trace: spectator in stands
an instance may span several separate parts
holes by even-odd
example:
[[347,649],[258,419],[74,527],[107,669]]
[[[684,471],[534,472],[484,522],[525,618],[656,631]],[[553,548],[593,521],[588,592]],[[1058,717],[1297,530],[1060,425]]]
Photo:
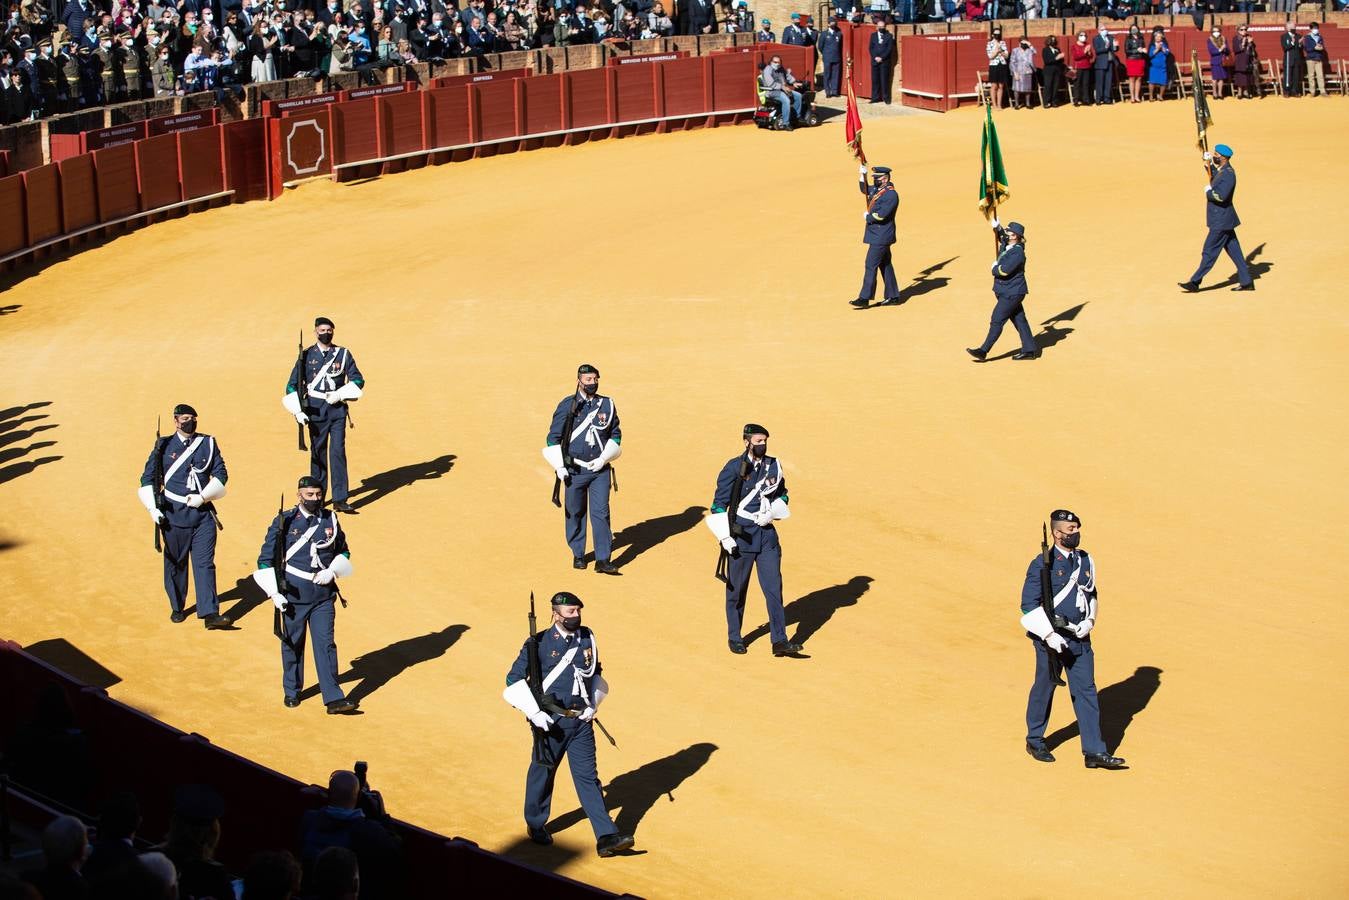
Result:
[[[43,900],[35,887],[5,872],[0,872],[0,900]],[[349,895],[354,898],[355,894]]]
[[610,30],[610,24],[606,13],[597,4],[592,20],[592,26],[594,30],[594,42],[601,42],[612,37]]
[[55,818],[42,832],[42,845],[45,868],[30,879],[32,883],[41,893],[43,900],[83,900],[89,896],[89,887],[81,873],[82,866],[88,855],[89,848],[84,824],[74,816],[65,815]]
[[[317,858],[329,847],[341,847],[352,851],[359,860],[364,882],[363,898],[395,897],[401,842],[387,827],[386,822],[367,815],[361,807],[362,793],[359,778],[350,771],[339,770],[331,773],[328,791],[328,805],[322,809],[306,812],[301,823],[302,858],[311,879],[315,876]],[[372,805],[371,814],[381,814]]]
[[150,852],[130,859],[120,866],[96,879],[92,879],[92,900],[178,900],[177,875],[173,865],[161,852]]
[[1085,30],[1079,30],[1074,44],[1071,50],[1071,59],[1072,71],[1070,76],[1073,81],[1073,106],[1092,105],[1092,67],[1094,56],[1092,45],[1088,42]]
[[87,808],[88,792],[92,782],[93,760],[86,734],[78,725],[63,689],[56,682],[49,682],[39,691],[31,721],[17,727],[7,744],[6,763],[10,776],[19,784],[71,807]]
[[754,19],[752,11],[749,9],[747,0],[737,0],[736,5],[730,17],[736,27],[736,31],[740,33],[751,33],[754,29]]
[[136,796],[130,792],[124,791],[110,795],[102,805],[97,825],[97,840],[93,845],[83,871],[84,876],[92,881],[107,873],[136,859],[138,855],[133,842],[136,831],[142,821]]
[[964,16],[966,20],[973,21],[987,21],[986,7],[983,0],[965,0],[964,9]]
[[1231,51],[1219,27],[1213,26],[1207,42],[1207,49],[1210,65],[1210,75],[1213,86],[1213,95],[1215,99],[1222,99],[1224,95],[1224,89],[1229,77],[1227,66],[1231,56]]
[[376,53],[377,62],[382,66],[394,65],[401,62],[401,58],[398,53],[397,45],[393,38],[391,26],[386,25],[380,30]]
[[791,70],[783,67],[781,57],[775,54],[764,68],[760,77],[760,88],[764,91],[766,102],[778,104],[780,111],[779,129],[791,132],[794,124],[802,117],[803,95],[801,91],[803,85],[796,79]]
[[286,851],[260,853],[254,856],[244,877],[242,900],[290,900],[298,895],[301,885],[301,867],[292,854]]
[[1057,36],[1051,34],[1045,38],[1045,45],[1042,52],[1042,64],[1043,92],[1045,108],[1053,108],[1059,104],[1058,100],[1059,92],[1065,85],[1065,76],[1066,64],[1064,55],[1060,48]]
[[359,863],[355,853],[343,847],[332,846],[321,852],[315,862],[312,875],[312,890],[309,896],[314,900],[356,900],[361,892],[359,869]]
[[1138,104],[1142,99],[1142,82],[1146,71],[1148,42],[1143,36],[1139,25],[1135,23],[1130,26],[1124,45],[1126,74],[1128,80],[1130,97],[1129,102]]
[[351,43],[347,30],[339,30],[331,51],[328,73],[332,75],[354,71],[355,46]]
[[1094,86],[1094,103],[1108,105],[1113,104],[1116,85],[1115,81],[1117,60],[1115,55],[1119,48],[1118,42],[1105,25],[1098,27],[1098,33],[1092,43]]
[[685,25],[683,32],[690,35],[705,34],[712,34],[715,30],[715,12],[713,0],[685,0],[680,4],[685,18]]
[[654,37],[670,37],[674,35],[674,21],[669,17],[661,0],[655,0],[647,17],[648,27]]
[[151,83],[155,97],[166,97],[174,95],[176,78],[170,59],[170,49],[166,46],[161,46],[155,59],[151,64]]
[[1001,109],[1004,105],[1005,91],[1011,83],[1008,48],[1006,43],[1002,38],[1002,30],[1000,26],[995,26],[992,31],[991,38],[986,45],[986,54],[988,61],[988,78],[991,101],[995,109]]
[[1319,88],[1320,96],[1328,96],[1324,74],[1328,59],[1323,37],[1321,36],[1319,23],[1313,21],[1309,27],[1309,31],[1303,40],[1303,55],[1305,59],[1309,96],[1316,96]]
[[94,9],[89,0],[68,0],[60,14],[60,21],[66,28],[72,40],[77,43],[85,36],[86,23],[94,17]]
[[1243,23],[1237,27],[1237,31],[1232,47],[1233,52],[1232,81],[1236,97],[1249,98],[1255,95],[1253,90],[1258,86],[1259,67],[1258,54],[1254,41],[1249,35],[1247,26]]
[[181,894],[185,897],[205,897],[228,898],[233,896],[230,876],[222,865],[214,860],[214,853],[221,834],[220,819],[224,813],[224,802],[219,793],[208,785],[183,785],[178,789],[168,834],[161,850],[175,865]]
[[528,49],[527,34],[519,13],[511,9],[506,15],[501,31],[508,52]]
[[260,16],[254,20],[253,30],[248,42],[248,47],[251,58],[251,78],[253,82],[276,81],[276,50],[279,39],[269,21]]
[[1290,18],[1286,23],[1286,31],[1281,37],[1281,48],[1283,52],[1283,91],[1286,96],[1298,96],[1302,94],[1304,74],[1303,43],[1296,33],[1296,21]]
[[760,28],[755,34],[754,39],[756,43],[776,43],[776,37],[774,33],[771,29],[771,21],[767,18],[762,18],[760,24]]
[[1162,26],[1153,26],[1152,39],[1148,49],[1148,86],[1149,100],[1164,99],[1165,92],[1169,79],[1171,52]]
[[1012,78],[1013,100],[1013,108],[1029,108],[1031,104],[1031,94],[1034,89],[1035,53],[1028,39],[1023,37],[1011,52],[1009,66]]

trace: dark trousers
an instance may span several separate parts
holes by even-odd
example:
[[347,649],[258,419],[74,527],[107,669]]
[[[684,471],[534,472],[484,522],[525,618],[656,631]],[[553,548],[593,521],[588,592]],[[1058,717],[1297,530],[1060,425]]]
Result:
[[597,562],[609,560],[611,555],[612,535],[610,524],[609,493],[611,489],[611,468],[607,466],[597,474],[584,470],[573,474],[566,490],[564,505],[566,512],[565,535],[574,557],[583,557],[586,551],[587,511],[594,536],[595,558]]
[[319,480],[325,489],[325,493],[332,501],[345,501],[348,496],[348,475],[345,451],[346,407],[334,407],[321,417],[311,416],[309,431],[311,458],[311,476]]
[[197,602],[197,614],[200,619],[216,614],[218,606],[214,557],[216,542],[216,529],[211,517],[203,516],[195,527],[168,527],[164,529],[163,553],[164,585],[173,612],[183,611],[187,593],[189,556]]
[[741,552],[729,560],[726,591],[726,613],[728,628],[728,640],[741,642],[743,616],[751,570],[757,568],[759,584],[766,601],[772,643],[787,641],[784,609],[782,599],[781,554],[780,545],[757,553]]
[[898,299],[899,291],[892,263],[892,245],[884,244],[869,245],[865,263],[864,279],[858,297],[869,302],[875,298],[876,276],[879,270],[884,280],[884,296],[887,300]]
[[1002,332],[1007,321],[1011,320],[1021,339],[1021,349],[1026,352],[1034,352],[1037,348],[1023,306],[1024,294],[1010,297],[997,297],[995,307],[991,318],[990,329],[981,348],[985,353],[990,351]]
[[842,65],[841,61],[825,61],[823,65],[823,78],[826,97],[838,96],[841,92],[841,81]]
[[1088,105],[1092,103],[1092,71],[1085,69],[1078,69],[1076,73],[1072,91],[1074,102]]
[[1113,68],[1097,68],[1093,70],[1095,102],[1100,103],[1113,103],[1114,73]]
[[1059,100],[1058,96],[1063,84],[1062,68],[1055,66],[1044,68],[1043,73],[1043,86],[1044,102],[1046,106],[1058,105]]
[[[596,751],[593,723],[563,717],[546,735],[553,758],[560,761],[564,753],[571,771],[575,791],[597,837],[601,838],[618,832],[607,811],[597,772]],[[526,779],[524,817],[528,828],[542,829],[550,817],[552,793],[557,770],[533,762],[532,756]]]
[[1198,284],[1210,270],[1224,250],[1229,255],[1236,267],[1239,284],[1246,285],[1253,281],[1235,231],[1231,229],[1210,229],[1205,240],[1200,265],[1190,280],[1194,283]]
[[304,654],[307,625],[318,680],[324,704],[343,699],[345,695],[338,682],[338,659],[335,641],[335,597],[330,593],[326,598],[321,594],[331,589],[307,585],[302,589],[301,600],[293,600],[282,617],[287,640],[282,642],[283,690],[286,697],[297,697],[304,687]]
[[[1062,662],[1080,732],[1081,748],[1084,755],[1108,752],[1101,735],[1099,701],[1094,678],[1094,656],[1089,639],[1085,641],[1069,641],[1070,650],[1059,655]],[[1027,744],[1044,747],[1044,735],[1050,715],[1055,688],[1049,657],[1052,652],[1039,638],[1031,638],[1036,653],[1036,667],[1035,678],[1029,694],[1026,716],[1027,726]]]
[[889,61],[878,63],[872,61],[871,66],[872,89],[870,99],[874,102],[883,102],[887,104],[891,103],[891,73],[892,67]]

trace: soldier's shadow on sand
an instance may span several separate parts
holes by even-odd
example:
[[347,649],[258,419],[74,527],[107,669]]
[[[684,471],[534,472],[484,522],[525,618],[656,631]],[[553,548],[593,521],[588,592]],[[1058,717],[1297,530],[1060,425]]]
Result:
[[[1086,306],[1088,302],[1084,302],[1053,316],[1041,323],[1041,331],[1033,336],[1037,348],[1042,352],[1059,344],[1076,330],[1071,327],[1062,327],[1061,323],[1074,321]],[[993,362],[1009,358],[1019,351],[1018,347],[997,356],[988,358],[986,362]]]
[[[1266,243],[1261,243],[1246,255],[1245,259],[1253,281],[1257,281],[1266,274],[1273,267],[1273,263],[1268,261],[1259,262],[1255,261],[1264,253]],[[1237,276],[1234,271],[1226,280],[1205,287],[1201,287],[1199,292],[1217,290],[1234,286],[1239,283]]]
[[[612,551],[623,550],[612,558],[613,565],[621,569],[643,554],[675,536],[691,529],[701,521],[707,508],[700,506],[690,506],[682,512],[656,517],[630,526],[615,534],[612,543]],[[590,552],[584,557],[587,562],[594,561],[594,553]]]
[[[1160,686],[1161,669],[1153,666],[1142,666],[1137,668],[1134,674],[1122,681],[1099,690],[1102,736],[1109,753],[1114,754],[1123,742],[1125,733],[1135,717],[1145,709]],[[1056,731],[1045,738],[1046,747],[1052,750],[1068,741],[1080,736],[1079,725],[1075,722]]]
[[[360,702],[414,666],[443,656],[469,629],[467,625],[455,624],[438,631],[395,642],[383,648],[369,652],[353,659],[348,670],[338,676],[339,685],[356,681],[360,682],[346,694],[349,699]],[[304,689],[299,695],[302,700],[319,694],[319,686],[315,684]]]
[[[787,626],[796,625],[796,631],[789,639],[803,645],[831,620],[837,610],[857,604],[860,599],[869,589],[874,579],[868,576],[858,575],[846,582],[813,592],[789,603],[784,609]],[[769,627],[766,622],[746,635],[743,641],[747,647],[755,641],[769,635]]]
[[437,479],[448,473],[452,468],[457,457],[453,454],[444,454],[434,459],[399,467],[362,479],[361,485],[350,491],[348,501],[354,510],[359,510],[379,500],[401,488],[409,486],[421,480]]
[[911,300],[939,290],[945,287],[950,283],[951,279],[946,276],[935,276],[936,273],[960,257],[954,257],[933,264],[922,270],[914,277],[912,282],[900,290],[899,303],[892,304],[876,303],[862,309],[867,310],[890,309],[900,306]]

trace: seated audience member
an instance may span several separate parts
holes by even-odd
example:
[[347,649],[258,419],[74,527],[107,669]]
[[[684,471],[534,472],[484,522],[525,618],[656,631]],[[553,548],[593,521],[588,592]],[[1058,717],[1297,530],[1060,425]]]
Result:
[[121,792],[112,795],[103,803],[98,820],[97,839],[93,845],[88,859],[83,868],[83,875],[92,882],[101,875],[136,859],[138,855],[133,843],[134,837],[141,820],[138,801],[135,795],[129,792]]
[[92,891],[91,900],[170,900],[178,900],[177,874],[173,864],[163,853],[150,852],[136,857],[92,880]]
[[313,888],[309,896],[314,900],[356,900],[361,893],[361,885],[359,873],[359,865],[356,855],[346,848],[333,846],[326,849],[320,854],[315,862],[313,872]]
[[800,89],[803,85],[795,79],[791,70],[784,68],[780,56],[774,55],[761,73],[760,84],[765,93],[766,101],[778,104],[781,112],[781,126],[783,130],[792,130],[793,122],[801,118],[803,97]]
[[382,821],[387,819],[379,802],[363,802],[360,780],[351,771],[339,770],[331,774],[328,791],[328,805],[321,809],[306,812],[301,823],[302,858],[307,872],[312,874],[317,857],[328,847],[344,847],[354,852],[359,860],[364,882],[362,896],[365,900],[397,897],[396,891],[401,841]]
[[83,900],[90,896],[90,889],[81,872],[89,850],[86,828],[80,820],[72,816],[64,815],[53,820],[44,830],[41,837],[45,868],[30,879],[44,900]]
[[224,815],[224,800],[218,792],[206,785],[194,784],[181,786],[177,792],[168,835],[161,849],[177,869],[180,892],[184,897],[207,897],[226,898],[233,897],[232,880],[223,865],[213,859],[221,834],[220,818]]
[[298,895],[301,885],[301,867],[292,854],[286,851],[259,853],[253,858],[244,877],[242,900],[291,900]]

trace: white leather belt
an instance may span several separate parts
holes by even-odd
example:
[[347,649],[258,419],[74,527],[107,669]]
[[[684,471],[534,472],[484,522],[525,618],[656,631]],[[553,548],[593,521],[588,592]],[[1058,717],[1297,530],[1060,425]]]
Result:
[[187,499],[186,497],[169,491],[166,489],[161,493],[167,498],[174,501],[185,504]]
[[286,565],[285,570],[288,574],[293,575],[301,579],[312,582],[314,579],[314,573],[307,572],[296,568],[290,565]]

